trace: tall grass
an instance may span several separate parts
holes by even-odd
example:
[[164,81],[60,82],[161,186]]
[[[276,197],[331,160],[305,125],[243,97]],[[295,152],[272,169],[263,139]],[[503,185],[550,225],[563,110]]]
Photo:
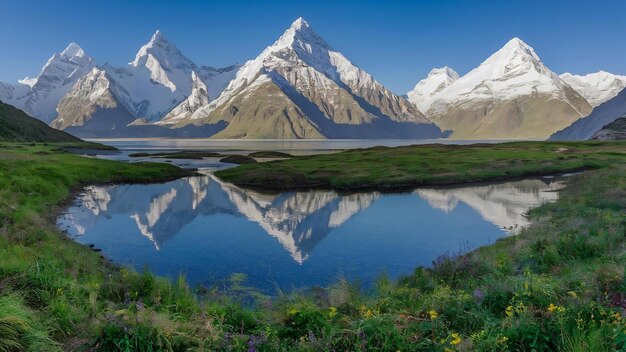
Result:
[[49,330],[45,325],[38,322],[33,311],[26,307],[22,298],[16,294],[9,294],[0,297],[0,351],[5,352],[21,351],[44,352],[60,351],[60,346],[51,338]]

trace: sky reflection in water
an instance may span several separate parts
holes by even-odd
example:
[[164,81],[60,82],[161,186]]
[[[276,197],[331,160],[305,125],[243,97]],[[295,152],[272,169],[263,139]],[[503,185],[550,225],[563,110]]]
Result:
[[332,283],[340,275],[351,279],[360,278],[366,285],[383,272],[394,278],[411,273],[418,265],[429,266],[438,255],[469,250],[516,232],[529,223],[523,214],[530,208],[556,199],[563,182],[556,179],[535,179],[487,185],[440,189],[419,189],[412,192],[389,194],[373,192],[344,195],[329,191],[287,192],[270,195],[242,189],[208,175],[183,179],[161,184],[100,186],[87,188],[65,215],[58,220],[58,225],[79,243],[93,244],[114,262],[133,266],[139,270],[147,267],[157,274],[175,277],[184,272],[191,284],[211,284],[234,273],[248,274],[248,284],[273,293],[275,282],[284,290]]

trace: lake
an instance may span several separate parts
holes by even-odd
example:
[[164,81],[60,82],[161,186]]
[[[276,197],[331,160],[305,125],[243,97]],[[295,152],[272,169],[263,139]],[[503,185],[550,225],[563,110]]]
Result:
[[[221,181],[213,176],[210,168],[205,170],[207,174],[159,184],[95,186],[86,188],[73,205],[58,220],[58,226],[77,242],[92,245],[102,250],[102,254],[116,263],[140,270],[147,268],[156,274],[174,278],[184,272],[190,284],[212,286],[233,273],[247,274],[246,283],[274,295],[276,287],[287,290],[334,283],[338,277],[360,279],[366,286],[384,272],[393,279],[410,273],[418,266],[430,266],[441,254],[456,254],[492,243],[499,238],[514,234],[529,223],[524,215],[528,209],[557,199],[564,182],[561,178],[540,178],[509,182],[450,188],[424,188],[402,193],[383,194],[378,192],[342,194],[331,191],[288,192],[269,194],[243,189]],[[213,160],[204,162],[219,168],[225,166]]]

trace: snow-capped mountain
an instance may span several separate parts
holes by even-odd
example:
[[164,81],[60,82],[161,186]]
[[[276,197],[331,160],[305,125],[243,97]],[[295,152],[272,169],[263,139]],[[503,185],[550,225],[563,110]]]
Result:
[[58,116],[51,124],[52,127],[63,130],[72,127],[80,126],[94,130],[109,130],[125,126],[135,120],[136,113],[134,103],[126,90],[115,82],[104,69],[93,68],[90,72],[79,79],[71,90],[61,100],[57,108]]
[[145,119],[149,121],[157,121],[163,117],[174,107],[190,95],[193,85],[192,73],[199,71],[197,67],[192,61],[185,57],[175,45],[167,40],[163,34],[157,30],[148,43],[141,47],[137,53],[134,60],[125,68],[116,68],[108,65],[104,68],[113,79],[128,92],[133,101],[139,106],[136,117]]
[[[15,96],[21,96],[25,94],[30,90],[30,86],[25,85],[19,83],[14,85],[9,83],[0,81],[0,101],[7,103],[12,103]],[[22,89],[22,92],[16,91],[20,89]]]
[[57,128],[68,129],[81,137],[160,136],[208,136],[216,131],[212,129],[188,129],[172,131],[164,127],[151,125],[165,117],[169,120],[175,120],[187,116],[189,110],[208,104],[211,94],[219,95],[232,77],[237,66],[220,69],[205,67],[199,68],[190,60],[183,55],[174,44],[168,41],[160,31],[156,31],[148,43],[141,47],[133,60],[127,67],[119,68],[106,64],[99,68],[95,69],[74,85],[58,105],[58,116],[51,124]]
[[214,100],[225,90],[228,85],[235,77],[241,65],[234,65],[222,68],[218,68],[203,66],[199,69],[198,74],[207,87],[210,100]]
[[586,140],[591,138],[605,126],[626,115],[626,89],[624,89],[613,98],[600,105],[593,109],[592,113],[588,116],[576,121],[569,126],[557,132],[549,138],[552,140]]
[[239,67],[237,64],[223,69],[218,69],[204,66],[200,69],[198,74],[192,71],[192,90],[188,97],[168,113],[164,118],[157,122],[157,124],[168,125],[173,125],[190,117],[195,111],[204,106],[221,94],[228,84],[234,77]]
[[409,91],[407,94],[408,100],[416,106],[420,111],[425,112],[429,110],[432,97],[439,93],[460,78],[457,72],[447,66],[444,67],[432,69],[426,78],[417,83],[413,90]]
[[626,76],[617,75],[604,71],[599,71],[599,72],[588,74],[583,76],[579,75],[574,75],[569,73],[565,73],[559,76],[566,82],[589,102],[591,106],[595,107],[613,98],[626,87]]
[[518,38],[514,38],[480,65],[432,97],[426,114],[444,130],[453,130],[452,138],[478,139],[513,138],[546,138],[553,132],[570,124],[574,121],[589,114],[592,108],[586,100],[556,74],[547,68],[532,48]]
[[0,88],[0,98],[45,122],[50,123],[57,115],[56,108],[60,100],[72,87],[77,80],[91,70],[96,65],[93,59],[76,43],[70,43],[67,48],[60,53],[55,53],[46,63],[37,77],[23,79],[7,90],[7,84]]
[[336,138],[357,137],[366,138],[389,137],[439,137],[440,131],[414,107],[404,99],[392,93],[367,73],[354,65],[340,53],[332,48],[310,28],[307,22],[299,17],[274,44],[268,47],[256,58],[244,64],[238,71],[236,76],[217,99],[196,111],[179,124],[215,124],[225,120],[228,126],[214,137],[220,138]]

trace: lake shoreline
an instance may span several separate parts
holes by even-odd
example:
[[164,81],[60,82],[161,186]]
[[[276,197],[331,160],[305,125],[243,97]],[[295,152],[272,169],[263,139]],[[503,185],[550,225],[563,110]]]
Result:
[[[623,244],[624,184],[624,144],[603,144],[607,150],[585,152],[587,158],[597,158],[600,168],[572,177],[557,202],[531,210],[532,226],[516,236],[508,237],[459,257],[443,257],[435,262],[432,269],[417,268],[414,273],[394,282],[379,280],[369,293],[348,282],[340,282],[309,294],[287,293],[275,302],[246,309],[235,300],[210,292],[202,303],[182,279],[174,282],[108,264],[86,246],[76,244],[50,224],[47,208],[41,208],[41,201],[53,200],[52,207],[73,199],[69,190],[59,192],[59,187],[111,181],[158,180],[155,174],[165,170],[173,177],[183,175],[167,164],[127,164],[60,154],[51,150],[55,146],[26,146],[13,150],[0,150],[0,157],[5,160],[3,173],[15,179],[4,185],[3,199],[12,199],[17,208],[4,207],[2,214],[14,219],[7,226],[7,238],[0,236],[2,254],[0,264],[4,288],[26,297],[39,297],[33,317],[38,322],[54,321],[54,327],[42,329],[42,334],[59,343],[74,344],[79,339],[84,347],[104,346],[109,339],[142,338],[155,341],[169,339],[170,351],[191,348],[213,350],[228,346],[244,346],[254,337],[260,346],[277,349],[289,346],[298,349],[331,347],[340,350],[354,350],[370,336],[386,336],[390,338],[368,340],[371,346],[399,349],[415,345],[414,335],[418,334],[424,350],[449,347],[452,334],[476,349],[502,348],[523,349],[542,335],[541,350],[558,349],[564,338],[573,338],[578,323],[602,337],[596,348],[608,349],[616,347],[624,336],[589,318],[589,314],[608,317],[609,324],[624,324],[611,318],[620,306],[613,298],[621,289],[624,260],[619,254]],[[31,311],[30,303],[12,295],[6,297],[26,311]],[[209,323],[218,333],[196,329]],[[27,183],[19,175],[28,175],[37,181]],[[305,338],[312,332],[317,341]],[[236,283],[231,289],[240,290]]]

